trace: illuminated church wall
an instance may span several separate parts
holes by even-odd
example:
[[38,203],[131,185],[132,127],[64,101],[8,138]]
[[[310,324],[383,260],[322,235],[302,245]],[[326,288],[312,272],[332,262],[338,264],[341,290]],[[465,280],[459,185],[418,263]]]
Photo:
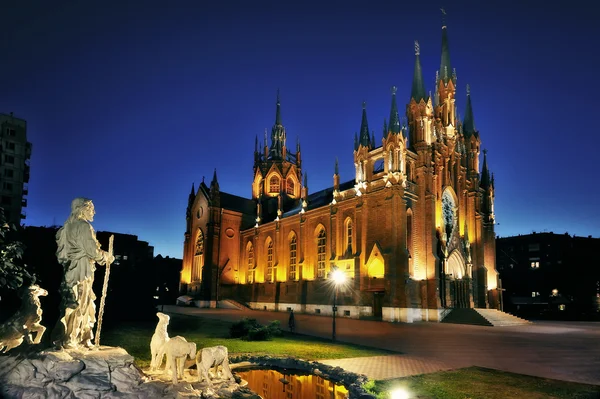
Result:
[[[401,120],[393,87],[389,121],[384,122],[383,133],[377,141],[368,126],[366,103],[363,107],[360,131],[354,138],[354,177],[341,183],[336,160],[332,187],[314,192],[309,191],[307,175],[303,170],[300,141],[294,151],[287,147],[285,127],[282,122],[279,95],[276,106],[276,120],[269,139],[266,132],[263,141],[255,140],[253,172],[248,182],[253,197],[247,199],[220,192],[216,171],[209,187],[203,181],[196,192],[192,189],[188,203],[181,290],[197,296],[200,305],[212,304],[218,299],[231,298],[258,309],[330,314],[333,289],[327,277],[334,267],[345,272],[349,282],[339,293],[339,315],[350,317],[369,315],[392,321],[439,320],[446,307],[498,307],[497,274],[495,267],[494,198],[494,180],[488,169],[485,150],[480,168],[481,138],[474,122],[470,93],[468,86],[464,121],[458,121],[456,107],[456,73],[450,66],[447,42],[443,47],[441,71],[436,77],[436,90],[433,96],[425,93],[420,63],[420,48],[415,48],[415,74],[405,119]],[[199,231],[204,233],[205,245],[198,244]],[[448,40],[445,26],[441,41]]]

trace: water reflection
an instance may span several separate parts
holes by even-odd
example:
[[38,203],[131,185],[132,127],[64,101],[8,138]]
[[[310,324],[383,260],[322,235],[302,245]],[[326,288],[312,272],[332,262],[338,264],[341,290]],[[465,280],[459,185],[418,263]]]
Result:
[[338,385],[334,383],[317,376],[311,375],[294,374],[289,371],[247,369],[245,370],[236,370],[236,373],[244,380],[248,381],[248,388],[260,395],[265,399],[348,399],[348,390],[342,385]]

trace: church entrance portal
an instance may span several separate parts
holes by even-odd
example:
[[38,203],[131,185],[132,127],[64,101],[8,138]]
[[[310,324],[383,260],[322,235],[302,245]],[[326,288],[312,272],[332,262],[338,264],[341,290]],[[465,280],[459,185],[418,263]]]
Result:
[[468,308],[472,307],[471,302],[471,279],[467,272],[467,266],[462,255],[459,250],[454,250],[447,259],[446,276],[446,303],[447,307],[456,308]]
[[373,292],[373,317],[376,318],[380,318],[382,317],[382,313],[383,301],[384,292]]

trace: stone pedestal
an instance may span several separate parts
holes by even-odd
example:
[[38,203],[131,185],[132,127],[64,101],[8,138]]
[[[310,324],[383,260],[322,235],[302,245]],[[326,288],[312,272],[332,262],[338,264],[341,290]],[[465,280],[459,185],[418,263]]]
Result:
[[238,384],[225,381],[213,381],[213,387],[197,382],[197,375],[191,375],[190,370],[186,370],[184,378],[180,383],[173,385],[169,382],[170,377],[163,375],[146,375],[134,363],[134,358],[121,348],[104,346],[97,350],[86,351],[72,350],[48,350],[37,352],[15,352],[0,356],[0,397],[25,399],[42,398],[83,398],[184,398],[223,398],[232,397],[234,392],[239,388]]

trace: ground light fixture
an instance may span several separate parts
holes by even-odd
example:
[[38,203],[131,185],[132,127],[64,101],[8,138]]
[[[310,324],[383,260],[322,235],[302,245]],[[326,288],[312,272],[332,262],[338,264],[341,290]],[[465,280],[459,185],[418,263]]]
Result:
[[409,399],[410,397],[408,391],[403,388],[396,388],[390,391],[390,398],[393,399]]

